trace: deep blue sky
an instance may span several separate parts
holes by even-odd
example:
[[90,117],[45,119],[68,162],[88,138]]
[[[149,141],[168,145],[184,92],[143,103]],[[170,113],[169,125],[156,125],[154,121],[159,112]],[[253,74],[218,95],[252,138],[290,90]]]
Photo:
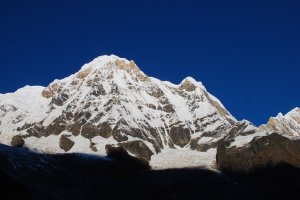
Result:
[[57,78],[62,78],[78,71],[81,66],[95,57],[105,54],[114,54],[134,60],[146,74],[165,80],[178,83],[186,76],[191,76],[202,82],[211,93],[218,97],[233,115],[240,119],[246,118],[257,124],[265,123],[269,116],[273,116],[280,112],[284,113],[295,107],[300,105],[300,91],[299,87],[300,69],[300,1],[276,0],[269,1],[259,0],[220,1],[212,0],[207,1],[185,0],[180,1],[172,0],[141,0],[137,1],[113,0],[83,1],[35,0],[20,1],[10,0],[0,0],[0,56],[1,66],[0,93],[11,92],[25,85],[41,85],[45,86]]

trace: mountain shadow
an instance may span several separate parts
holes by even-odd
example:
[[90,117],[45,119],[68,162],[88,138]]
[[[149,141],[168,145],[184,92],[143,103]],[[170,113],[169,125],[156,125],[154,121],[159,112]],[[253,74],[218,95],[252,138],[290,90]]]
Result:
[[11,147],[0,144],[0,161],[1,195],[7,195],[0,199],[14,199],[57,200],[120,199],[124,200],[129,199],[164,199],[168,200],[187,199],[263,199],[289,198],[300,190],[300,173],[299,169],[283,164],[270,168],[258,169],[249,173],[226,173],[218,172],[202,169],[183,169],[151,170],[148,163],[132,157],[122,148],[113,149],[108,153],[108,157],[101,157],[82,154],[58,154],[54,155],[40,154],[32,152],[23,148]]

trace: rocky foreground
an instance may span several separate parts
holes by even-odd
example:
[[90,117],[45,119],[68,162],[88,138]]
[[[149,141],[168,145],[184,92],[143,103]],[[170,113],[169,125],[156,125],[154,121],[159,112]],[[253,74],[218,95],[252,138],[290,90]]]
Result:
[[300,140],[292,140],[285,137],[276,133],[266,136],[255,138],[248,144],[246,146],[240,147],[232,146],[234,147],[228,147],[225,142],[219,145],[217,150],[217,154],[216,158],[217,168],[222,171],[233,172],[233,173],[254,171],[259,168],[273,167],[281,163],[284,163],[295,167],[300,169]]
[[82,154],[73,154],[51,155],[33,153],[23,148],[14,148],[0,144],[0,198],[3,199],[64,200],[111,199],[165,199],[167,200],[184,199],[270,199],[291,198],[298,194],[300,187],[300,170],[289,165],[281,164],[258,169],[254,171],[246,173],[225,173],[196,168],[184,169],[150,170],[148,165],[138,159],[131,157],[124,151],[120,150],[111,152],[107,158],[95,157]]

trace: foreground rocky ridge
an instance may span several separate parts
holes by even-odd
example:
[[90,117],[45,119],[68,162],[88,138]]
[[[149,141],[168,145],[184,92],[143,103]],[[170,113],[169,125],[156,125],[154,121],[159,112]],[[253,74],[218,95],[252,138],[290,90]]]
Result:
[[216,162],[217,168],[222,171],[235,172],[247,172],[256,170],[258,168],[273,167],[281,163],[285,163],[300,169],[300,139],[296,140],[291,140],[277,133],[274,133],[269,135],[261,137],[254,138],[251,142],[244,146],[240,147],[233,146],[229,148],[225,142],[219,145],[217,151]]
[[202,169],[174,169],[151,171],[146,165],[135,158],[131,157],[124,151],[110,151],[109,159],[81,154],[61,154],[51,155],[34,153],[22,148],[15,148],[3,145],[0,145],[0,195],[1,199],[62,200],[115,199],[131,200],[138,199],[163,199],[167,200],[182,199],[182,200],[199,198],[210,199],[226,199],[230,200],[251,199],[279,199],[286,198],[291,199],[298,195],[300,183],[300,170],[287,165],[282,165],[266,168],[262,168],[247,174],[239,173],[219,173]]

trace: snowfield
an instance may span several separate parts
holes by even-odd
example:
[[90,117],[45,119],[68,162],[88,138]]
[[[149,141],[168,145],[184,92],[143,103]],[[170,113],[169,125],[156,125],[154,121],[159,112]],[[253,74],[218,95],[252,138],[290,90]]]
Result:
[[153,155],[151,158],[150,165],[152,169],[156,170],[174,168],[198,168],[215,169],[215,167],[216,149],[210,149],[206,152],[201,152],[183,148],[184,149],[166,149],[161,152],[161,153]]

